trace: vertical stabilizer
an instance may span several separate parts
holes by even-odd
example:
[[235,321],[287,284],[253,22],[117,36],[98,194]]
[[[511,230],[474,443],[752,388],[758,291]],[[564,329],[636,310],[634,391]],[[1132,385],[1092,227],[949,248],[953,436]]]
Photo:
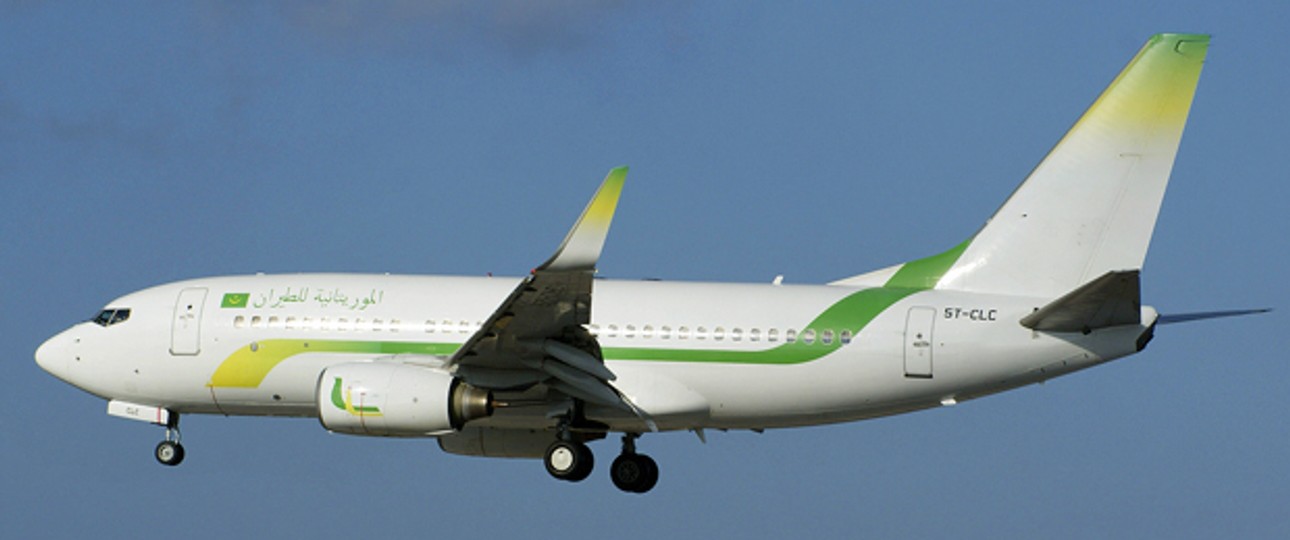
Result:
[[962,251],[953,264],[938,280],[935,287],[1054,298],[1111,271],[1141,269],[1209,44],[1209,36],[1192,34],[1157,34],[1143,48]]

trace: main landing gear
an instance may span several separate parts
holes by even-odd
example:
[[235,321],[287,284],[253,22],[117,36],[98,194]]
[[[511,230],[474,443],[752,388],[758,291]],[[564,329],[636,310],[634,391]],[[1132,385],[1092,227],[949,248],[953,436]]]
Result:
[[659,470],[655,461],[647,455],[635,453],[635,440],[640,434],[623,434],[623,452],[611,463],[610,474],[612,482],[622,491],[634,493],[646,493],[656,485],[659,475]]
[[581,481],[588,477],[594,467],[594,455],[584,443],[570,440],[558,440],[547,448],[544,461],[548,473],[557,479],[573,482]]
[[[649,491],[656,485],[659,475],[659,470],[655,461],[647,455],[636,453],[635,440],[640,434],[630,433],[624,435],[622,452],[612,463],[610,469],[611,481],[622,491],[634,493],[644,493]],[[566,433],[562,433],[561,438],[549,446],[544,457],[545,466],[549,474],[557,479],[574,482],[583,480],[589,476],[594,466],[594,455],[585,443],[574,440]]]
[[181,463],[185,455],[184,449],[180,441],[181,437],[179,429],[179,414],[173,412],[168,415],[164,440],[157,445],[154,451],[154,456],[159,463],[168,466],[175,466]]

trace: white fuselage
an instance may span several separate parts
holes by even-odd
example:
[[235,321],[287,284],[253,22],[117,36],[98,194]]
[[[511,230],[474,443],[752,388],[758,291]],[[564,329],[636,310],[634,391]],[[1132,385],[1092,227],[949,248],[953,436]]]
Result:
[[[607,367],[617,376],[614,386],[665,429],[790,427],[862,419],[948,404],[1042,380],[1133,353],[1155,316],[1144,307],[1143,324],[1103,329],[1090,334],[1033,332],[1017,322],[1049,300],[937,290],[906,291],[893,303],[875,308],[868,301],[846,300],[867,290],[859,287],[596,280],[591,328],[602,348]],[[128,320],[107,327],[86,321],[48,340],[36,354],[40,366],[64,380],[102,398],[165,408],[177,413],[316,417],[318,376],[326,367],[342,363],[394,361],[436,366],[469,337],[518,283],[515,278],[316,274],[212,277],[163,285],[120,297],[106,307],[131,310]],[[515,406],[476,424],[539,429],[552,425],[544,410]],[[640,431],[637,418],[621,411],[592,406],[587,414],[617,430]]]

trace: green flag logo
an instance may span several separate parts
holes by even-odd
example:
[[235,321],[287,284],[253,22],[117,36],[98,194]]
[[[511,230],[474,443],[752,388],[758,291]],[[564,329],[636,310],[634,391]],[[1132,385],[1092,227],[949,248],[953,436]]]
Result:
[[249,298],[249,293],[226,293],[223,297],[221,305],[221,308],[244,308],[247,306]]

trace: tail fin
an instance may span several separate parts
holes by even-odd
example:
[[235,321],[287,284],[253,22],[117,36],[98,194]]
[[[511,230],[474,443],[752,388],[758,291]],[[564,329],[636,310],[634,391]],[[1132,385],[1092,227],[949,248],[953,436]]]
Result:
[[964,252],[939,281],[937,287],[1049,297],[1060,295],[1110,271],[1141,269],[1210,41],[1206,35],[1160,34],[1152,38],[974,238]]
[[1112,271],[1141,269],[1209,44],[1209,35],[1157,34],[1149,41],[979,232],[971,240],[944,254],[928,258],[942,260],[953,255],[953,264],[934,277],[937,288],[1055,298]]

